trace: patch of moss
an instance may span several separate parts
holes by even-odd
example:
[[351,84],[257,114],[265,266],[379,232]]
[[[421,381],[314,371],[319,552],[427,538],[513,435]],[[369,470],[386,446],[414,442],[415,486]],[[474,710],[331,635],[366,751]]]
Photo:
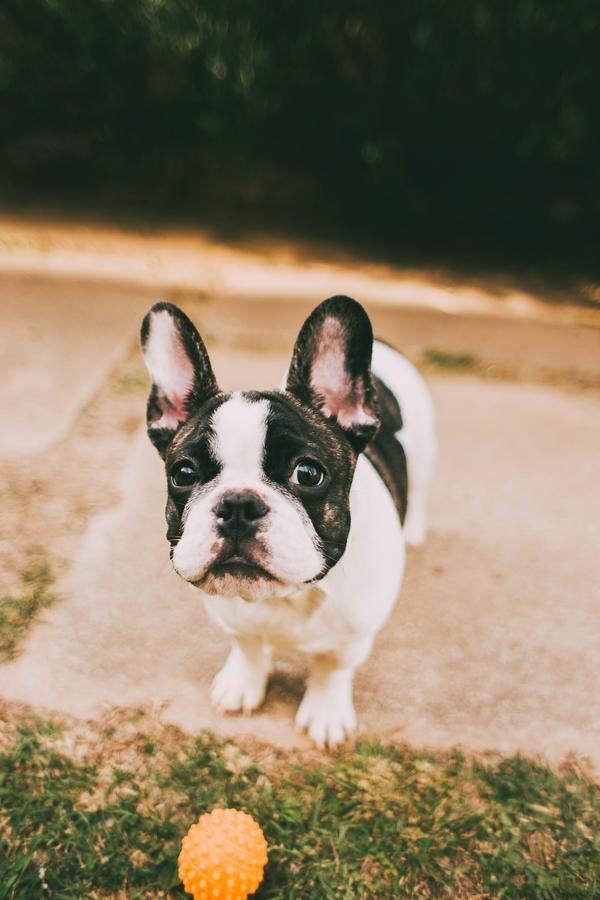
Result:
[[37,548],[30,552],[29,562],[20,574],[19,590],[12,594],[6,594],[0,597],[0,662],[7,662],[15,657],[22,639],[41,611],[56,601],[57,595],[52,589],[54,578],[49,564],[43,552]]

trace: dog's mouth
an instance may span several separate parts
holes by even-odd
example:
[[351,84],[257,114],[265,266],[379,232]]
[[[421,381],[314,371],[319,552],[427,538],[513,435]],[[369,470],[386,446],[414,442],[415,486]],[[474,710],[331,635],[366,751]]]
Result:
[[227,555],[221,555],[209,566],[202,577],[193,583],[199,587],[205,587],[209,584],[222,584],[223,579],[245,582],[263,581],[279,581],[276,577],[263,566],[250,557],[239,553]]
[[219,559],[209,567],[207,574],[212,574],[213,576],[228,575],[237,578],[255,579],[259,577],[274,580],[274,576],[263,567],[253,560],[239,554],[235,554],[226,558]]

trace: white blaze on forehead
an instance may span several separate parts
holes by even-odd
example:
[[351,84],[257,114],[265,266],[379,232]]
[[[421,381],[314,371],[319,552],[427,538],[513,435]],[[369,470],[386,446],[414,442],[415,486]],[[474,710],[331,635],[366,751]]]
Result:
[[215,411],[212,418],[212,426],[214,434],[212,449],[217,459],[222,464],[222,476],[224,480],[244,479],[260,481],[264,479],[263,464],[269,406],[268,400],[251,401],[240,394],[236,393]]
[[185,417],[185,401],[194,383],[194,371],[193,366],[186,353],[183,343],[171,314],[166,309],[151,314],[149,334],[143,348],[144,359],[153,381],[172,406],[172,411],[166,412],[158,422],[153,423],[153,427],[176,427]]

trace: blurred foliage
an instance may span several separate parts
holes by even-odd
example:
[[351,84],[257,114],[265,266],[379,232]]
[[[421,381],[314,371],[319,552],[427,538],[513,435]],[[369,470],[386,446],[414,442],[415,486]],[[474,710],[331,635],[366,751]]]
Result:
[[209,215],[221,211],[226,219],[249,212],[333,227],[342,233],[442,241],[499,240],[513,244],[576,240],[596,232],[600,202],[600,6],[593,0],[420,0],[322,3],[315,0],[205,0],[2,0],[0,11],[0,183],[13,191],[66,192],[145,209]]

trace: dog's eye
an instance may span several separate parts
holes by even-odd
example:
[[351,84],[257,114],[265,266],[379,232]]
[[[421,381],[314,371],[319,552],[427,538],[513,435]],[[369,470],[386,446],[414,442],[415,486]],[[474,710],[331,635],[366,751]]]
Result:
[[317,461],[310,459],[300,459],[296,465],[290,477],[291,482],[301,487],[313,488],[321,485],[325,479],[325,472],[322,466]]
[[198,481],[198,473],[194,463],[188,460],[183,460],[174,464],[170,471],[170,480],[174,487],[179,488],[185,488],[193,486]]

